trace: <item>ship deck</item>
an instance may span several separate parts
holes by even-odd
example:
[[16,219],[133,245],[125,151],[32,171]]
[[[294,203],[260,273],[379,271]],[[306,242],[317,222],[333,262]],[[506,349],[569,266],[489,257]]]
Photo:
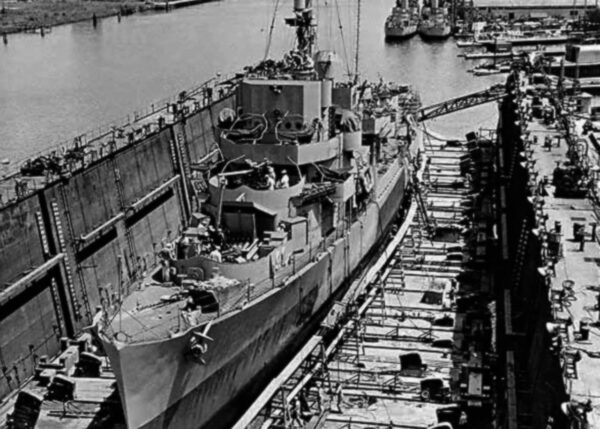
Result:
[[[332,330],[338,334],[328,346],[320,337],[307,345],[238,422],[234,428],[302,427],[327,429],[356,428],[428,428],[438,423],[439,416],[459,407],[467,411],[468,418],[480,423],[483,429],[490,420],[482,419],[493,407],[489,394],[489,383],[480,378],[469,383],[461,376],[467,368],[476,368],[486,374],[489,364],[484,345],[493,336],[485,329],[484,340],[476,338],[477,327],[490,326],[490,316],[486,306],[486,298],[493,288],[492,274],[484,263],[486,244],[491,238],[492,207],[490,201],[483,197],[474,225],[477,234],[438,235],[432,239],[426,237],[426,219],[415,201],[396,237],[388,246],[393,255],[386,263],[375,263],[371,269],[375,273],[357,306],[356,315]],[[428,190],[422,194],[428,215],[443,229],[459,225],[468,209],[465,203],[472,191],[460,175],[460,162],[467,154],[466,148],[449,147],[438,141],[431,141],[426,151],[430,163],[424,179]],[[434,388],[427,395],[420,383],[433,378],[450,387],[450,394],[437,396]],[[409,367],[401,368],[401,356],[418,353],[426,369],[414,371]],[[476,306],[457,303],[459,299],[481,298],[482,305]],[[481,395],[469,397],[469,407],[464,392],[472,386]],[[299,399],[302,418],[295,419],[294,399]],[[449,256],[456,252],[462,255],[458,260]],[[282,413],[284,397],[287,403],[287,411]],[[453,284],[458,286],[449,293]]]
[[[173,300],[167,298],[182,293],[185,288],[171,283],[165,284],[160,284],[153,279],[153,272],[146,277],[130,286],[131,292],[124,300],[120,309],[115,308],[110,317],[110,333],[115,335],[118,340],[124,342],[137,343],[161,340],[169,337],[176,332],[187,329],[181,316],[186,305],[187,296],[185,294]],[[393,137],[390,142],[381,145],[380,159],[377,165],[377,181],[380,182],[393,165],[397,165],[397,161],[400,151],[399,146],[405,144],[405,137]],[[310,262],[310,254],[339,237],[340,231],[335,231],[318,243],[312,244],[304,258],[298,258],[293,266],[276,273],[276,279],[285,279],[291,274],[297,272]],[[239,294],[234,294],[228,302],[220,302],[221,311],[217,313],[195,314],[195,320],[200,324],[207,322],[241,308],[238,301],[232,298],[239,298]],[[243,297],[250,296],[250,303],[272,289],[269,281],[267,288],[256,285],[252,288],[252,292],[243,290]],[[406,135],[406,124],[396,124],[388,130],[388,134]],[[230,281],[224,277],[219,281],[224,284]]]

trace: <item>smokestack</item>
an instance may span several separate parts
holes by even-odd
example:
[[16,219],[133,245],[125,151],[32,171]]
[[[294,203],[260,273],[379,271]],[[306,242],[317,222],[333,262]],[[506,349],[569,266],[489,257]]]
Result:
[[402,1],[401,5],[402,9],[408,9],[409,7],[409,1],[407,0],[402,0]]
[[431,0],[431,8],[433,9],[437,9],[439,7],[439,3],[438,0]]

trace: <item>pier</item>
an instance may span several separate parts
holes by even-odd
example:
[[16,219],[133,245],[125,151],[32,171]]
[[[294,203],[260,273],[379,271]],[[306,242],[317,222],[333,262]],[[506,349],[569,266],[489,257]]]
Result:
[[168,0],[166,1],[152,1],[151,4],[155,10],[159,10],[170,11],[168,10],[184,7],[215,1],[219,1],[217,0]]
[[[598,220],[598,151],[596,133],[583,130],[589,110],[570,107],[584,95],[577,90],[568,95],[560,91],[553,79],[540,79],[540,75],[515,74],[508,80],[515,90],[502,115],[505,122],[502,142],[506,171],[510,173],[506,186],[507,203],[506,210],[508,229],[513,232],[505,254],[512,268],[504,283],[507,304],[505,316],[507,339],[513,340],[506,355],[515,368],[517,412],[520,427],[560,427],[564,424],[598,426],[600,419],[598,398],[600,386],[596,371],[598,355],[598,265],[600,250],[596,228]],[[537,108],[541,106],[553,114],[545,115]]]

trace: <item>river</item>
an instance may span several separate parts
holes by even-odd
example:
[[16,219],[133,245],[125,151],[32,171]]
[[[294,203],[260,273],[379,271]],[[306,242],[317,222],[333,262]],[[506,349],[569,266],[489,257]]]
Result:
[[[132,15],[119,22],[114,18],[102,20],[96,29],[88,22],[57,27],[43,38],[39,35],[23,34],[11,35],[7,45],[0,46],[0,159],[8,158],[14,162],[68,140],[79,134],[122,117],[136,110],[214,77],[218,73],[234,72],[263,58],[274,8],[278,0],[223,0],[166,13]],[[393,4],[393,0],[363,0],[360,30],[359,69],[363,78],[392,80],[412,84],[419,90],[424,106],[484,88],[503,79],[497,76],[476,79],[466,71],[471,65],[457,55],[459,51],[452,39],[442,42],[424,42],[417,36],[401,43],[385,44],[383,34],[383,23]],[[353,63],[356,33],[355,0],[319,0],[319,47],[336,50],[341,58]],[[459,137],[469,130],[496,125],[496,105],[490,104],[429,121],[428,128],[452,137]],[[293,34],[283,23],[291,8],[291,0],[281,1],[275,24],[270,52],[272,57],[278,57],[293,46]]]

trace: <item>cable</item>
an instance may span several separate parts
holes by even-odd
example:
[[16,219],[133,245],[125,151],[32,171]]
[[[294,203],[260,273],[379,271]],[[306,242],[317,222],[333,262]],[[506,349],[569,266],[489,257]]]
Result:
[[266,60],[268,57],[271,46],[272,41],[272,37],[275,25],[275,21],[280,1],[281,0],[276,0],[274,10],[268,35],[267,44],[265,51],[264,59],[262,60]]
[[354,78],[355,82],[358,82],[359,70],[359,61],[360,39],[360,29],[361,7],[361,0],[358,0],[357,7],[357,16],[356,27],[357,25],[356,34],[356,41],[355,64],[355,74]]
[[351,78],[352,74],[348,57],[343,29],[340,11],[339,4],[338,0],[335,0],[337,15],[340,33],[341,37],[342,45],[343,52],[347,70],[347,74],[349,79]]

